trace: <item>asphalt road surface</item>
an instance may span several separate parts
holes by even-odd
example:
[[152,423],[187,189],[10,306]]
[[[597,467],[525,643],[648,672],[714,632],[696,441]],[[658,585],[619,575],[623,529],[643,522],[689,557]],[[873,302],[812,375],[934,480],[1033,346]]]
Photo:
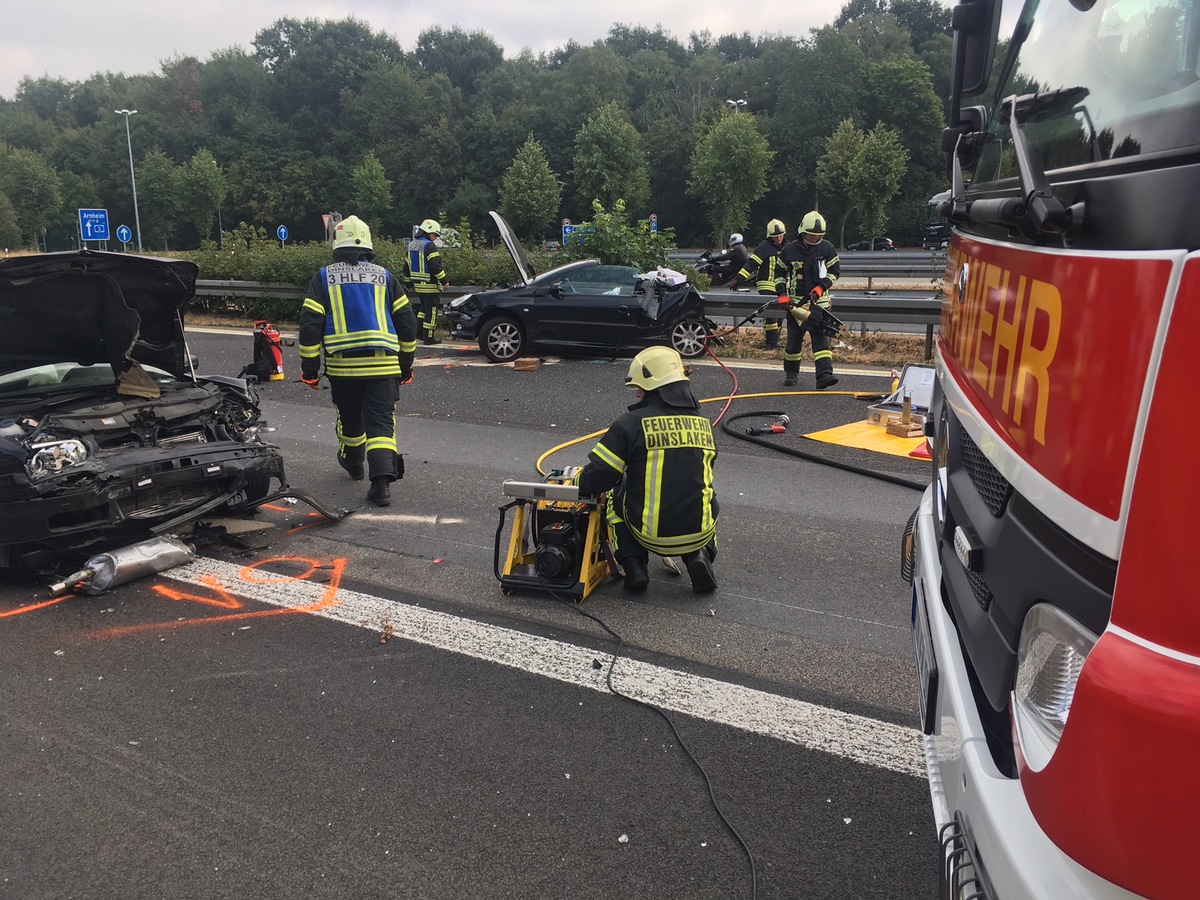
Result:
[[[332,524],[303,503],[274,503],[250,518],[216,522],[189,537],[201,546],[198,562],[97,595],[50,600],[51,571],[0,579],[0,757],[3,761],[0,896],[19,898],[689,898],[923,898],[937,895],[936,842],[917,723],[907,592],[898,572],[899,536],[920,494],[910,487],[928,479],[928,464],[811,441],[802,434],[864,418],[866,402],[845,394],[769,396],[736,400],[724,418],[759,410],[735,429],[787,412],[790,431],[764,440],[863,471],[832,467],[718,432],[717,488],[721,504],[717,592],[701,597],[652,559],[650,591],[634,600],[612,579],[579,606],[540,592],[503,593],[493,571],[504,479],[539,480],[535,462],[549,449],[603,429],[633,398],[621,385],[629,360],[546,359],[535,372],[486,364],[476,347],[421,347],[415,381],[401,392],[397,424],[407,472],[385,510],[365,504],[366,482],[353,482],[338,468],[330,394],[300,385],[298,351],[287,349],[288,381],[261,386],[272,439],[284,449],[291,485],[350,515]],[[780,366],[723,368],[698,364],[692,380],[700,398],[747,394],[783,392]],[[252,354],[250,331],[189,334],[202,371],[236,374]],[[837,390],[883,392],[886,376],[843,373]],[[545,468],[583,463],[592,437],[552,454]],[[795,390],[812,390],[811,367]]]

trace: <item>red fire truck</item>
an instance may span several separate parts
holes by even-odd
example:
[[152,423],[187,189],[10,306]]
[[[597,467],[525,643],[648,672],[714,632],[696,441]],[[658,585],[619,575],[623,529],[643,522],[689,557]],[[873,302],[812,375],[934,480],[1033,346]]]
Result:
[[913,586],[912,619],[931,795],[943,842],[943,898],[1200,898],[1200,875],[1193,867],[1200,844],[1200,536],[1200,413],[1189,400],[1200,371],[1200,0],[1027,0],[1019,10],[1001,10],[999,0],[962,0],[954,10],[953,93],[946,139],[951,189],[938,199],[938,212],[952,223],[936,357],[937,382],[926,427],[933,459],[933,481],[905,530],[901,570]]

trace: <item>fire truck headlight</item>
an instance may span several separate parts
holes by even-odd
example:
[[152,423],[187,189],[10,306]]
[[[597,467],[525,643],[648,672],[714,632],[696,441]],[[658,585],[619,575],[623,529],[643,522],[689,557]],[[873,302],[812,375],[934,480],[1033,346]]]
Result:
[[1014,694],[1014,716],[1022,753],[1030,767],[1039,772],[1048,763],[1060,740],[1067,720],[1083,665],[1098,637],[1060,609],[1046,604],[1040,604],[1031,608],[1025,620],[1020,637]]

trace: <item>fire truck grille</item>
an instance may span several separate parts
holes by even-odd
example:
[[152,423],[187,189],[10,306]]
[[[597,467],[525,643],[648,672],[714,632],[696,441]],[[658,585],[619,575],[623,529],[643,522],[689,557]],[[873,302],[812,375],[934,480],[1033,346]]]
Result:
[[961,462],[976,490],[992,515],[997,518],[1002,515],[1012,490],[1011,485],[988,460],[964,429],[959,427],[959,440]]
[[986,610],[990,605],[992,599],[992,595],[982,576],[978,573],[973,571],[964,569],[965,573],[973,594],[980,607]]

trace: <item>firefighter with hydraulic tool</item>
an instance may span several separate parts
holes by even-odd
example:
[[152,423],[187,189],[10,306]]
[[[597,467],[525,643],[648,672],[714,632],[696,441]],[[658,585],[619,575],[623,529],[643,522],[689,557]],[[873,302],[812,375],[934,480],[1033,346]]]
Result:
[[[779,254],[786,241],[786,227],[780,219],[772,219],[767,225],[766,231],[767,237],[755,249],[743,266],[735,275],[728,286],[731,290],[736,288],[740,282],[754,278],[758,293],[764,296],[777,296],[784,283],[786,271],[780,261]],[[779,345],[779,335],[782,312],[774,310],[765,312],[763,330],[766,349],[777,349]]]
[[356,481],[370,475],[368,499],[377,506],[389,506],[391,482],[403,476],[403,459],[398,452],[395,428],[395,410],[399,385],[411,384],[417,341],[417,322],[403,286],[392,272],[372,262],[375,255],[369,227],[354,215],[336,224],[333,245],[333,263],[320,269],[309,284],[298,323],[302,365],[302,382],[317,390],[323,354],[333,402],[337,410],[338,464]]
[[647,565],[651,551],[665,558],[681,557],[695,593],[709,593],[717,588],[714,570],[718,509],[713,476],[717,453],[710,420],[702,415],[679,352],[664,345],[641,350],[631,361],[624,383],[636,389],[637,401],[614,422],[589,454],[588,463],[576,477],[581,496],[594,496],[611,490],[607,512],[614,555],[624,572],[624,588],[632,593],[645,590],[649,581]]
[[787,320],[787,339],[784,358],[785,386],[794,386],[798,378],[804,334],[810,335],[816,376],[816,388],[822,390],[837,384],[838,378],[834,375],[831,338],[807,319],[812,306],[827,311],[831,309],[830,292],[840,275],[840,258],[834,245],[824,238],[827,221],[818,211],[811,211],[803,217],[798,238],[785,246],[780,253],[781,263],[788,281],[779,291],[779,304],[790,311]]
[[440,343],[435,336],[439,310],[441,290],[450,288],[448,277],[444,270],[439,249],[436,242],[440,236],[441,225],[433,219],[425,219],[416,230],[416,235],[408,246],[408,253],[405,265],[405,279],[412,287],[415,302],[419,308],[417,314],[419,329],[424,344],[429,345]]

